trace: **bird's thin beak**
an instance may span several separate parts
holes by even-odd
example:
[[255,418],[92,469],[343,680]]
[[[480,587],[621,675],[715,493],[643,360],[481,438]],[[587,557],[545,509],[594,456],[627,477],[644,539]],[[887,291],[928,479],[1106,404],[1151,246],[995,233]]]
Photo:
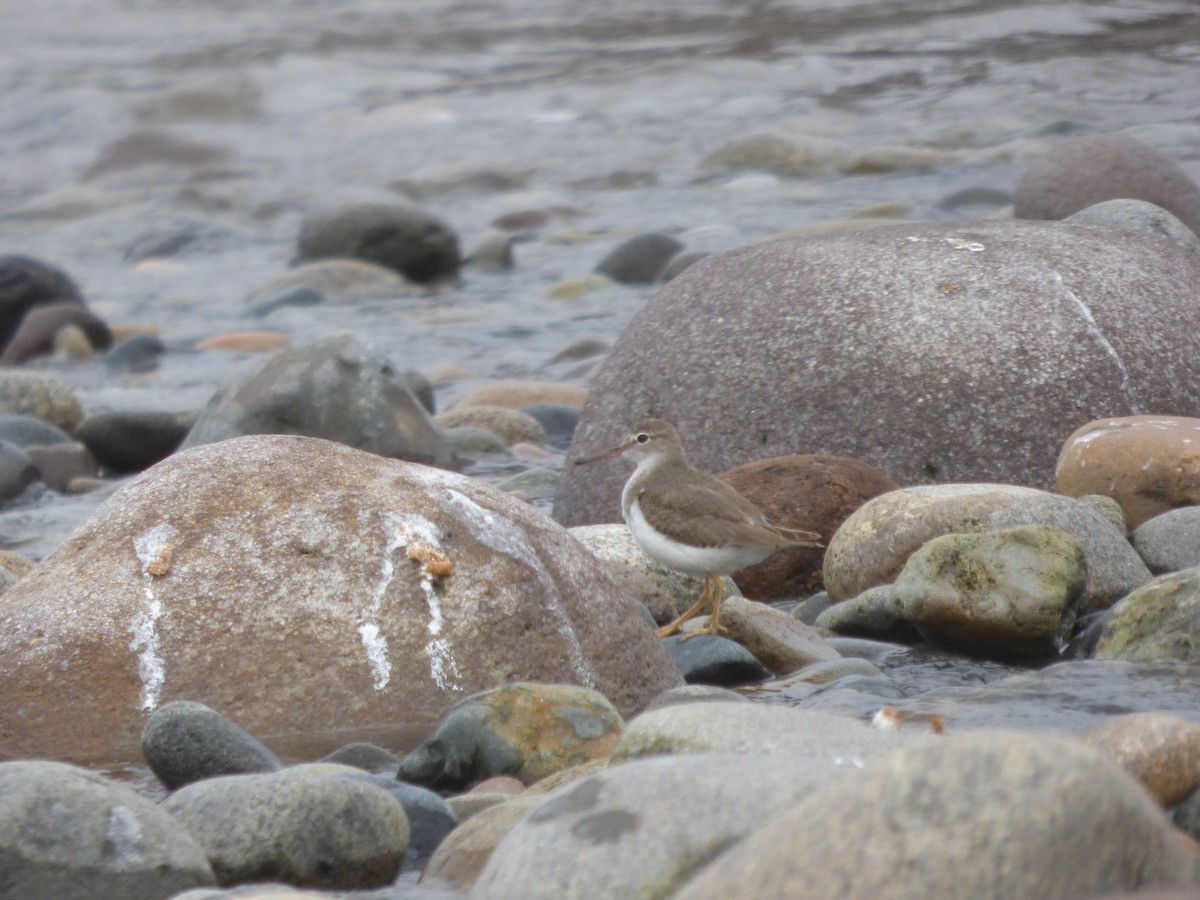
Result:
[[620,454],[624,450],[624,446],[619,446],[612,449],[591,457],[576,460],[574,464],[579,465],[588,464],[613,457]]

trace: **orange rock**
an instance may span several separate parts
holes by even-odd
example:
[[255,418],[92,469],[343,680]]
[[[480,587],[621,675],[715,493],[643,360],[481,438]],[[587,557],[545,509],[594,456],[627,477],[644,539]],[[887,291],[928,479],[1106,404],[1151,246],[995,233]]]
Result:
[[452,408],[463,406],[500,406],[515,409],[538,403],[557,403],[583,405],[587,396],[587,390],[581,387],[553,382],[507,380],[483,384],[471,390],[457,401]]
[[262,352],[280,349],[290,346],[286,336],[277,332],[263,331],[252,331],[250,332],[239,332],[211,337],[196,344],[196,349],[217,350],[236,352]]
[[1121,506],[1130,532],[1154,516],[1178,507],[1200,504],[1200,419],[1166,415],[1156,416],[1144,415],[1096,420],[1081,427],[1068,438],[1061,450],[1056,469],[1056,489],[1059,493],[1076,497],[1091,494],[1111,496]]

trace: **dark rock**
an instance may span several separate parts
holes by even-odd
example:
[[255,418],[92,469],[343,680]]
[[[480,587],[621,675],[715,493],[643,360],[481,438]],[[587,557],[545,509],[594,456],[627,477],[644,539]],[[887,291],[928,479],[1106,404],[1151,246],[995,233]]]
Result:
[[516,683],[469,696],[451,709],[432,736],[402,760],[399,778],[409,782],[441,789],[461,788],[486,777],[510,774],[529,784],[557,771],[598,758],[606,758],[620,734],[622,723],[620,715],[604,697],[594,691],[570,686],[527,683]]
[[0,348],[8,346],[29,310],[41,306],[64,304],[84,306],[85,302],[75,282],[61,269],[33,258],[14,255],[0,256]]
[[805,624],[814,625],[821,614],[833,604],[828,592],[821,590],[798,604],[792,613],[798,619]]
[[717,475],[753,502],[774,524],[817,533],[823,546],[789,548],[774,554],[763,562],[734,574],[733,578],[745,595],[760,600],[808,595],[824,587],[822,571],[824,548],[845,519],[866,501],[900,486],[879,469],[853,459],[824,455],[793,455],[759,460],[739,466]]
[[454,811],[442,797],[428,789],[379,775],[347,775],[346,777],[364,780],[385,790],[398,800],[403,807],[410,826],[410,837],[404,867],[418,866],[432,855],[445,838],[459,824]]
[[963,213],[975,209],[992,210],[1004,207],[1012,203],[1013,198],[1011,193],[1000,189],[983,186],[977,186],[958,190],[938,201],[937,208],[951,212],[964,218],[972,217]]
[[1200,566],[1200,506],[1188,506],[1160,514],[1144,522],[1133,531],[1132,540],[1135,548],[1153,574],[1157,575]]
[[135,131],[115,141],[103,150],[99,157],[84,172],[84,179],[90,179],[110,172],[155,165],[191,168],[214,164],[227,159],[229,154],[225,149],[204,143],[180,138],[165,132],[147,129]]
[[300,284],[285,289],[277,293],[268,295],[255,301],[250,308],[250,314],[255,317],[262,318],[277,310],[285,308],[301,308],[321,305],[327,302],[327,297],[321,292],[311,286]]
[[833,604],[817,616],[814,624],[819,628],[827,629],[839,635],[865,638],[913,645],[921,641],[920,633],[902,614],[896,602],[892,584],[884,584],[866,590],[856,596]]
[[1043,156],[1033,161],[1018,183],[1014,201],[1014,215],[1021,219],[1063,219],[1079,211],[1104,201],[1126,198],[1146,201],[1169,211],[1195,233],[1200,234],[1200,188],[1175,161],[1158,149],[1121,133],[1074,137],[1058,142]]
[[0,440],[21,448],[37,445],[48,445],[69,442],[72,438],[61,429],[43,420],[29,416],[5,415],[0,417]]
[[272,773],[221,776],[189,784],[164,800],[161,807],[185,826],[206,853],[220,885],[273,880],[298,886],[328,888],[365,888],[389,885],[399,872],[409,841],[409,826],[402,806],[389,792],[362,779],[345,777],[304,766]]
[[1200,789],[1197,789],[1186,799],[1175,808],[1173,816],[1176,826],[1196,840],[1200,840]]
[[335,763],[361,769],[376,775],[384,775],[390,778],[395,778],[399,770],[400,758],[390,751],[369,742],[354,742],[337,749],[323,758],[322,762]]
[[[1200,289],[1200,260],[1159,238],[1053,223],[982,220],[974,223],[894,225],[863,231],[773,241],[708,257],[662,288],[633,318],[594,378],[556,498],[554,517],[569,525],[618,520],[622,465],[571,466],[572,458],[611,444],[641,414],[669,419],[681,433],[692,463],[707,471],[720,471],[754,459],[815,448],[875,465],[901,483],[987,481],[1049,485],[1058,447],[1077,423],[1102,416],[1157,408],[1200,413],[1200,379],[1174,377],[1200,357],[1200,330],[1179,326],[1191,319]],[[738,365],[696,364],[713,357],[715,348]]]
[[13,900],[119,900],[171,897],[189,889],[214,884],[214,876],[202,850],[179,822],[154,803],[98,775],[76,767],[48,761],[0,762],[0,894]]
[[692,265],[711,254],[705,251],[684,251],[677,254],[670,259],[659,273],[656,280],[663,282],[668,282],[676,277]]
[[25,489],[38,480],[40,476],[37,468],[25,451],[5,441],[0,441],[0,502],[5,502],[13,499],[23,493]]
[[581,405],[562,403],[536,403],[521,407],[520,411],[538,421],[545,430],[547,444],[557,449],[566,449],[570,443],[582,409]]
[[440,430],[390,362],[350,334],[345,334],[282,351],[233,375],[214,396],[183,443],[184,449],[249,434],[299,434],[324,438],[384,456],[405,459],[446,468],[457,465],[453,451]]
[[334,257],[349,257],[379,264],[419,283],[428,283],[456,277],[459,266],[458,236],[445,222],[417,207],[399,204],[389,205],[368,203],[349,206],[327,213],[312,216],[303,224],[298,243],[298,259],[305,261]]
[[1091,658],[1112,614],[1112,606],[1110,608],[1078,617],[1076,623],[1075,632],[1062,654],[1063,659],[1086,659]]
[[406,369],[401,373],[401,377],[412,393],[418,399],[425,410],[432,416],[437,412],[433,387],[431,383],[422,373],[413,369]]
[[159,708],[151,714],[141,735],[142,754],[157,778],[169,791],[208,778],[225,775],[272,772],[282,769],[282,763],[265,745],[229,719],[201,703],[190,701],[174,701]]
[[748,650],[737,642],[714,635],[703,634],[685,639],[686,635],[673,635],[662,640],[664,646],[687,683],[720,686],[733,686],[763,681],[771,676],[771,672]]
[[114,372],[140,373],[155,370],[159,365],[159,359],[166,351],[166,346],[159,337],[142,333],[123,341],[104,355],[105,367]]
[[111,347],[113,340],[111,331],[106,323],[87,309],[77,303],[68,302],[35,306],[26,312],[17,330],[0,356],[0,366],[17,366],[36,356],[53,352],[57,335],[64,328],[70,325],[77,326],[82,330],[93,350],[105,350]]
[[494,234],[484,240],[464,261],[464,265],[470,266],[481,271],[500,272],[510,271],[514,266],[513,241],[510,235],[504,234]]
[[488,429],[470,426],[444,428],[445,435],[456,455],[464,465],[491,459],[508,460],[513,458],[508,446],[496,433]]
[[597,264],[595,271],[617,282],[629,284],[649,284],[655,282],[670,260],[685,248],[678,240],[667,235],[656,233],[648,233],[633,237],[614,248]]
[[85,444],[102,466],[115,473],[128,473],[141,471],[168,457],[178,449],[197,420],[197,414],[156,411],[99,412],[90,415],[81,422],[76,432],[77,438]]

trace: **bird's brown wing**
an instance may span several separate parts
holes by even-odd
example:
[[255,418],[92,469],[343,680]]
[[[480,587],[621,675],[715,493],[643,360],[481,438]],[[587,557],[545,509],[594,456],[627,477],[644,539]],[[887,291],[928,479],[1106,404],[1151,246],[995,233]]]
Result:
[[770,523],[754,505],[730,486],[714,478],[710,478],[701,483],[690,485],[685,493],[676,495],[669,509],[656,494],[643,492],[638,496],[639,507],[648,524],[660,530],[669,528],[671,520],[680,517],[686,518],[700,546],[713,546],[728,542],[732,534],[752,543],[776,544],[780,547],[811,542],[819,536],[814,533],[778,528]]

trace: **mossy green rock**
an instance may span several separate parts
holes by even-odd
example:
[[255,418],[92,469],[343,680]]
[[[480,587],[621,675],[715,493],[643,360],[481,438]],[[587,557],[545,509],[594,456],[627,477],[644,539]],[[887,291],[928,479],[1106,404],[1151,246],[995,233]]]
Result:
[[1190,568],[1162,576],[1132,592],[1116,605],[1096,647],[1095,658],[1137,661],[1176,660],[1200,664],[1200,568]]
[[930,541],[910,557],[894,587],[894,596],[903,616],[930,642],[959,650],[990,656],[1038,657],[1054,654],[1073,627],[1077,606],[1087,580],[1087,565],[1083,547],[1068,533],[1048,526],[1031,525],[982,534],[948,534]]

